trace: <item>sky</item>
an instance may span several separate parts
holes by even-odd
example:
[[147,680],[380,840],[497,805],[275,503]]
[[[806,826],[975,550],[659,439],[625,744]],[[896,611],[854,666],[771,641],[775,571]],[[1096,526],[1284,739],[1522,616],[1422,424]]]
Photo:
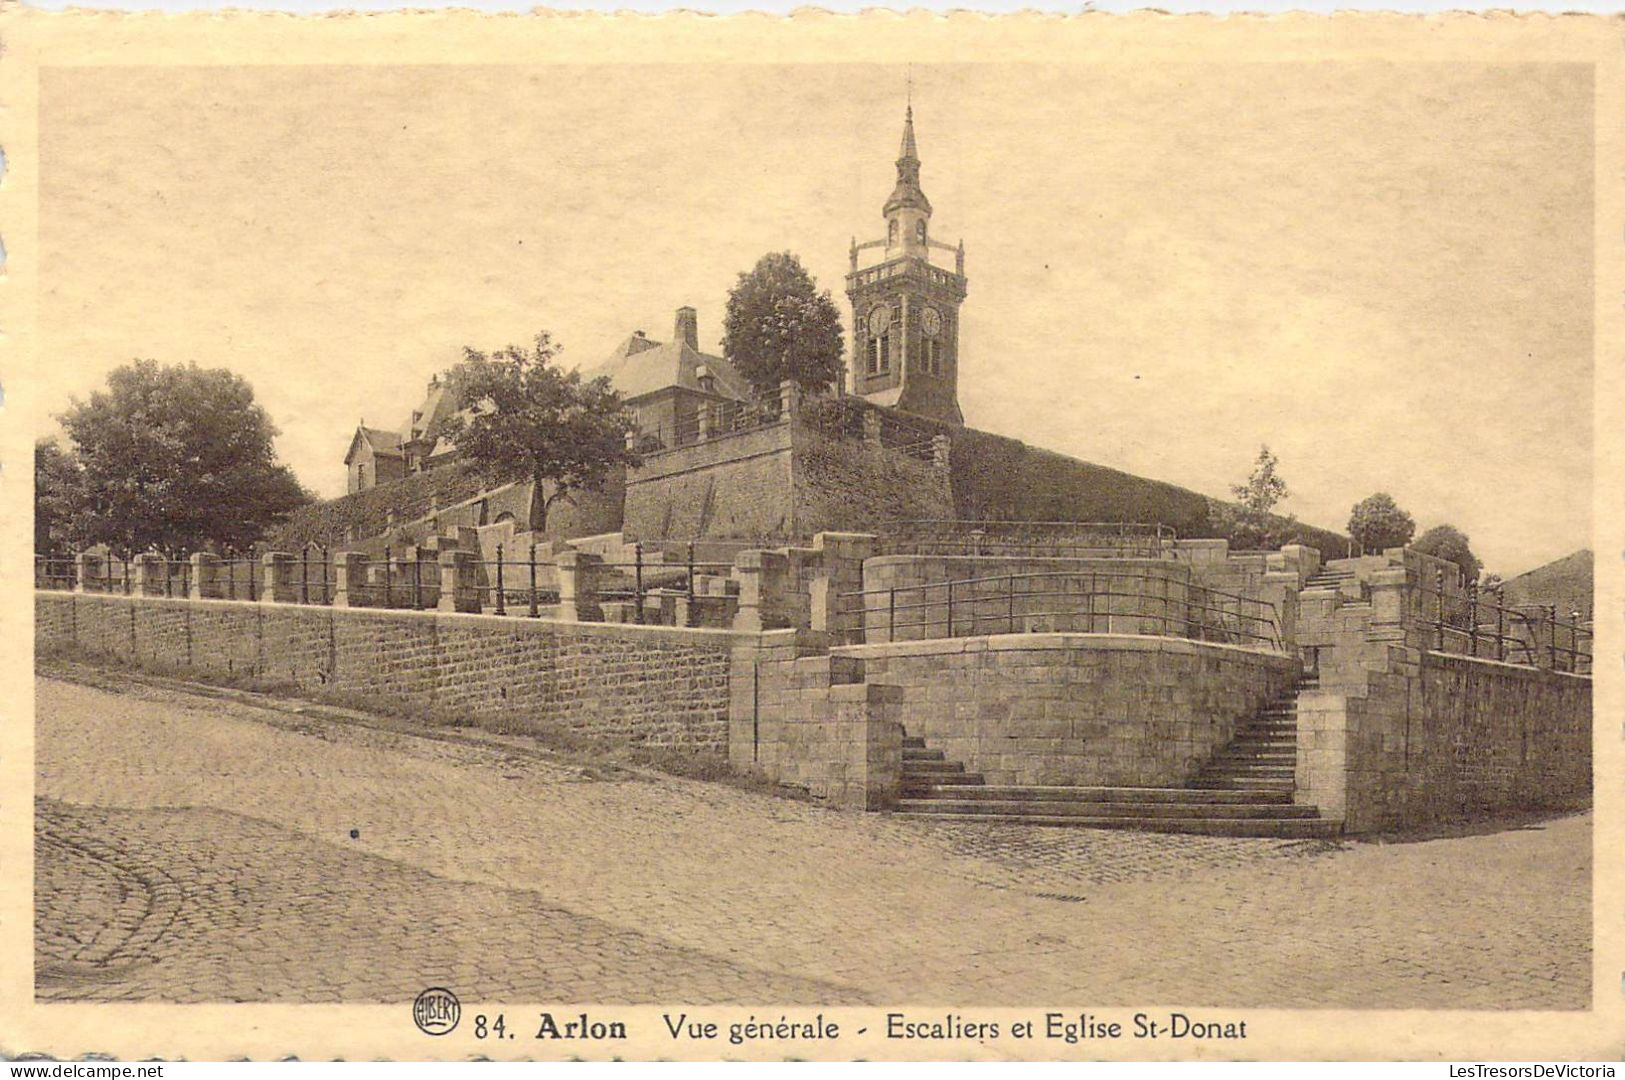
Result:
[[[1222,496],[1268,442],[1293,493],[1283,508],[1316,525],[1341,528],[1360,497],[1387,490],[1426,527],[1446,521],[1465,530],[1491,571],[1513,574],[1591,544],[1593,154],[1590,69],[1579,65],[1369,64],[912,65],[916,127],[936,238],[967,245],[959,398],[968,424],[1113,467]],[[698,307],[702,346],[715,350],[728,287],[766,251],[794,250],[842,308],[848,242],[879,237],[902,121],[906,65],[278,66],[54,69],[41,73],[39,407],[54,415],[133,357],[231,367],[248,378],[278,428],[278,453],[320,495],[343,492],[343,455],[356,423],[399,428],[431,377],[471,346],[488,349],[550,331],[569,365],[594,366],[632,329],[667,338],[677,306]]]

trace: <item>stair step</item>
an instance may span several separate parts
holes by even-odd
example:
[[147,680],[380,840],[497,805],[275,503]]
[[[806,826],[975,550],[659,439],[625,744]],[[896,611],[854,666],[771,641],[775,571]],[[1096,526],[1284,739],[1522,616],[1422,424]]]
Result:
[[1243,763],[1295,764],[1297,760],[1297,747],[1291,743],[1233,743],[1211,761],[1233,761]]
[[959,800],[947,798],[903,798],[895,805],[898,811],[980,816],[994,814],[1022,817],[1102,817],[1242,819],[1295,819],[1319,817],[1317,808],[1280,802],[1192,803],[1162,802],[1089,802],[1002,800]]
[[[1238,781],[1263,782],[1279,786],[1285,790],[1291,790],[1294,780],[1289,770],[1285,775],[1273,771],[1268,771],[1264,768],[1221,767],[1206,770],[1193,778],[1192,783],[1207,786],[1210,781],[1214,787],[1230,785]],[[1275,767],[1267,767],[1271,770]]]
[[903,764],[903,775],[920,775],[944,773],[960,773],[964,771],[964,765],[959,762],[951,762],[944,760],[926,760],[905,757]]
[[1282,803],[1291,801],[1290,793],[1237,791],[1196,787],[1178,788],[1100,787],[1063,785],[1045,786],[999,785],[960,786],[933,786],[924,792],[930,796],[969,802],[980,801],[1070,802],[1191,803],[1231,804],[1244,803]]
[[903,750],[903,761],[907,763],[927,761],[942,761],[946,759],[943,751],[930,749],[909,747],[905,746]]
[[1270,778],[1257,778],[1242,776],[1207,775],[1198,777],[1196,782],[1204,789],[1255,792],[1272,792],[1284,794],[1290,798],[1296,788],[1293,782]]
[[1105,816],[1018,816],[995,814],[969,814],[908,811],[896,813],[897,817],[938,822],[1012,824],[1134,830],[1219,836],[1288,839],[1321,838],[1336,836],[1342,831],[1339,823],[1318,818],[1274,819],[1117,817]]
[[905,770],[901,779],[903,788],[960,787],[981,787],[985,782],[983,775],[978,773],[958,773],[916,774],[912,775]]
[[925,741],[923,737],[913,736],[904,736],[902,740],[902,745],[905,750],[910,749],[921,749],[925,748]]

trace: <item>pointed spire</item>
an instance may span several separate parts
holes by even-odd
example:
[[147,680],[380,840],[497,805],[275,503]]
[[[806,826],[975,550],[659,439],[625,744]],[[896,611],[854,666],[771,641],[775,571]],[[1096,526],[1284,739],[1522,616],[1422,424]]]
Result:
[[931,212],[930,204],[920,186],[920,162],[918,157],[913,124],[911,103],[906,109],[900,156],[896,163],[898,181],[882,212],[888,217],[896,210],[903,207],[913,207],[924,211],[928,217]]

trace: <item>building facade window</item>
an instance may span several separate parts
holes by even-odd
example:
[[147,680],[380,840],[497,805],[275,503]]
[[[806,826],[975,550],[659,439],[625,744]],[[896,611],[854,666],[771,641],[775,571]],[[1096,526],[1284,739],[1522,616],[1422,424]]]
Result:
[[889,373],[891,357],[890,343],[891,337],[889,333],[868,337],[866,351],[866,370],[869,375],[880,375]]

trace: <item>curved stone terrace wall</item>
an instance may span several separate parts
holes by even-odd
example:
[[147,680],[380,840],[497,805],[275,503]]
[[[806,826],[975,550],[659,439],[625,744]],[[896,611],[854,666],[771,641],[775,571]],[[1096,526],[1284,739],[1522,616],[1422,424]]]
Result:
[[836,647],[831,657],[861,661],[867,682],[901,688],[901,702],[892,713],[910,736],[919,736],[992,784],[1173,787],[1182,785],[1235,736],[1236,725],[1293,684],[1300,666],[1286,654],[1194,641],[1132,635],[1042,633]]
[[862,623],[865,643],[923,640],[983,634],[1059,632],[1131,634],[1212,640],[1278,649],[1281,627],[1275,607],[1258,597],[1207,592],[1198,571],[1188,564],[1158,559],[1050,559],[985,556],[884,555],[865,560],[862,593],[841,597],[842,610]]

